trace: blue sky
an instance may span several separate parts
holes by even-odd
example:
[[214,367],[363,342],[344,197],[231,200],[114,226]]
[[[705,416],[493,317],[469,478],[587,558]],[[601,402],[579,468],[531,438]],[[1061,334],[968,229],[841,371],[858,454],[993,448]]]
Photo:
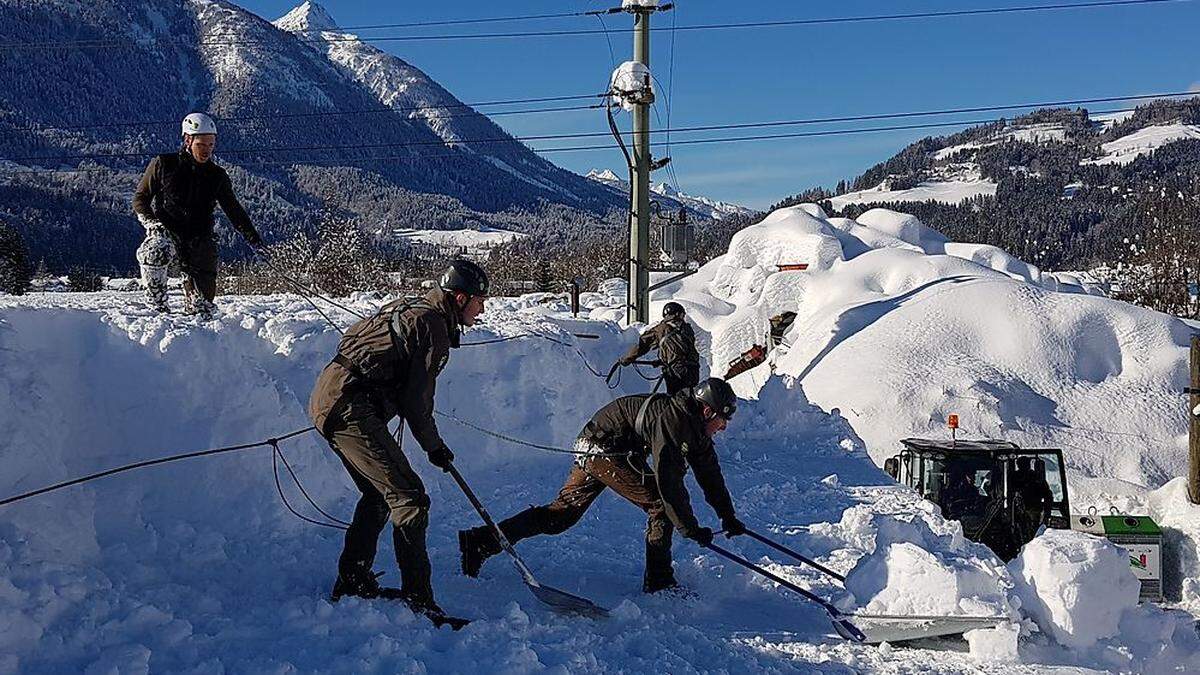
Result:
[[[818,26],[676,33],[671,127],[896,112],[1187,90],[1200,87],[1195,31],[1200,24],[1200,2],[1186,1],[1144,6]],[[854,176],[918,138],[943,131],[912,131],[675,147],[673,162],[681,190],[763,208],[787,195]],[[613,67],[606,38],[595,35],[553,38],[381,43],[377,45],[422,69],[465,102],[601,92]],[[674,18],[680,25],[794,18],[813,18],[1043,4],[1044,0],[917,1],[900,4],[861,0],[744,3],[681,0]],[[502,3],[468,0],[451,3],[375,2],[328,0],[321,3],[342,26],[380,23],[566,12],[611,6],[594,0],[512,0]],[[606,130],[601,111],[499,117],[496,121],[517,136]],[[437,33],[520,31],[601,27],[596,18],[580,18],[428,29]],[[619,168],[623,159],[615,147],[611,150],[547,155],[553,162],[582,173],[593,167]],[[655,31],[651,69],[665,86],[668,82],[670,31]],[[284,0],[237,0],[239,5],[272,20],[299,2]],[[629,58],[633,46],[630,33],[611,36],[617,62]],[[418,34],[412,28],[360,32],[360,36]],[[630,28],[628,14],[604,18],[610,28]],[[654,28],[670,28],[670,13],[655,16]],[[850,127],[845,124],[795,128],[804,131]]]

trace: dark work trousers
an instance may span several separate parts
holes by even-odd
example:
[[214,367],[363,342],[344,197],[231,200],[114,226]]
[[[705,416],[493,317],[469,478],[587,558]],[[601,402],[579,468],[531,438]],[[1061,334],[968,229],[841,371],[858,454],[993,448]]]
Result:
[[395,552],[402,579],[402,591],[418,600],[432,602],[431,568],[426,548],[426,534],[430,502],[419,476],[414,472],[395,439],[391,436],[384,421],[378,415],[360,414],[348,420],[340,416],[332,416],[326,421],[325,430],[329,444],[341,459],[348,473],[361,493],[351,524],[345,535],[344,548],[339,561],[339,574],[351,576],[369,573],[374,562],[379,537],[389,518],[392,522]]
[[685,388],[695,387],[699,381],[699,366],[695,364],[683,364],[663,367],[663,376],[667,394],[672,395]]
[[675,584],[670,551],[673,527],[667,516],[653,474],[642,459],[628,460],[624,457],[591,457],[584,462],[585,469],[575,464],[554,501],[542,506],[532,507],[500,523],[501,530],[511,542],[542,534],[560,534],[576,524],[599,495],[608,487],[648,514],[645,537],[646,555],[645,586],[651,590]]
[[202,236],[188,239],[178,239],[178,253],[181,271],[186,275],[183,283],[185,293],[192,296],[198,293],[206,301],[213,302],[216,292],[216,283],[219,263],[217,242],[214,238]]

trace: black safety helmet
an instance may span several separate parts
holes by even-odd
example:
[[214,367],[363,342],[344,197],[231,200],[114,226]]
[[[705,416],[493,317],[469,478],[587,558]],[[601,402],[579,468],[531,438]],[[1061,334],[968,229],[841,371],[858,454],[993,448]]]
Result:
[[732,388],[725,380],[717,378],[708,378],[697,385],[693,390],[693,399],[706,405],[719,416],[727,420],[731,419],[736,411],[737,398]]
[[444,291],[461,292],[470,296],[487,296],[489,292],[489,281],[486,272],[477,264],[471,261],[463,259],[456,259],[451,261],[448,267],[443,273],[440,280],[440,286]]
[[685,310],[681,304],[672,301],[667,303],[664,305],[662,314],[663,318],[671,318],[677,316],[682,316],[685,314]]

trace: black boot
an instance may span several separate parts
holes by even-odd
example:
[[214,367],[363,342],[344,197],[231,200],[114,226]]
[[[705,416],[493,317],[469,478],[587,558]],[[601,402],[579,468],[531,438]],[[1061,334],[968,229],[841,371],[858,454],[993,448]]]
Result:
[[464,575],[474,578],[478,577],[482,564],[490,557],[499,553],[501,549],[498,539],[491,527],[480,527],[458,532],[461,557],[461,567]]
[[674,579],[664,581],[656,581],[644,580],[643,587],[643,593],[652,594],[668,591],[669,594],[686,589]]
[[430,598],[407,595],[401,599],[413,613],[426,617],[437,627],[448,626],[456,631],[461,629],[471,622],[467,619],[449,615]]
[[401,589],[381,587],[377,580],[384,572],[374,573],[366,569],[339,573],[330,596],[331,602],[337,602],[343,597],[348,596],[369,599],[402,599]]

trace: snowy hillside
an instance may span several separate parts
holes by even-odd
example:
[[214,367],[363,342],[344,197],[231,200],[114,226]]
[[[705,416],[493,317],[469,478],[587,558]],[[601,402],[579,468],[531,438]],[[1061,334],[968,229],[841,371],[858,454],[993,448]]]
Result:
[[830,198],[830,202],[834,208],[840,210],[850,204],[865,204],[932,201],[949,204],[957,204],[965,200],[981,196],[995,196],[997,183],[981,178],[977,174],[964,180],[933,180],[923,181],[915,187],[902,189],[891,189],[886,181],[872,189],[850,192]]
[[[1188,326],[1176,320],[1079,291],[994,248],[956,243],[902,214],[876,210],[855,220],[830,219],[811,205],[779,211],[735,237],[728,253],[655,297],[681,301],[696,325],[706,363],[723,364],[765,333],[767,317],[786,309],[800,315],[772,362],[733,381],[747,398],[717,446],[738,512],[747,522],[848,576],[844,586],[740,537],[727,545],[852,612],[1009,617],[1008,627],[910,648],[853,645],[837,639],[820,609],[682,540],[674,544],[678,575],[698,596],[684,600],[640,595],[642,515],[607,496],[570,532],[517,545],[541,579],[614,609],[604,620],[555,616],[534,600],[503,561],[490,562],[477,582],[459,575],[455,531],[478,522],[461,495],[406,442],[433,500],[430,545],[439,599],[447,609],[477,619],[462,632],[435,631],[400,606],[349,600],[333,605],[326,600],[341,532],[305,524],[289,516],[276,494],[269,450],[258,449],[138,470],[0,508],[0,672],[217,671],[477,671],[481,662],[505,672],[995,672],[1185,671],[1200,668],[1200,644],[1190,615],[1134,604],[1122,551],[1091,537],[1058,532],[1037,540],[1008,567],[875,467],[903,435],[942,435],[945,413],[959,412],[966,433],[1063,446],[1071,464],[1073,510],[1115,507],[1149,512],[1170,529],[1183,571],[1182,606],[1200,611],[1197,510],[1186,505],[1178,472],[1185,411],[1179,412]],[[92,471],[176,452],[257,441],[307,426],[304,405],[316,374],[332,354],[339,336],[302,299],[284,296],[218,298],[222,314],[214,323],[150,315],[135,292],[0,298],[0,404],[8,432],[0,441],[0,498]],[[607,318],[619,313],[624,291],[618,281],[581,298],[590,318],[575,319],[542,295],[490,299],[483,326],[467,333],[438,386],[439,422],[464,474],[496,516],[551,498],[572,459],[479,434],[449,416],[536,443],[566,447],[591,413],[614,395],[646,390],[632,373],[612,392],[588,368],[602,372],[636,337]],[[310,434],[283,443],[285,455],[315,501],[336,517],[348,517],[356,496],[336,459]],[[292,504],[304,506],[284,467],[277,467]],[[348,301],[361,312],[382,301],[362,294]],[[809,262],[806,272],[778,272],[778,263]],[[396,576],[385,544],[376,567]],[[1087,427],[1120,436],[1076,438]],[[692,488],[702,522],[713,519]]]
[[[753,215],[758,212],[748,207],[712,199],[707,197],[690,195],[677,191],[669,183],[661,182],[651,184],[652,198],[667,207],[676,209],[683,207],[700,218],[720,220],[731,215]],[[593,169],[587,173],[586,178],[613,188],[617,192],[627,197],[629,190],[629,182],[609,169],[599,170]]]
[[478,253],[497,246],[524,238],[523,234],[499,229],[485,228],[476,230],[472,229],[452,230],[427,230],[397,229],[389,231],[388,238],[392,241],[403,242],[411,244],[424,244],[448,250],[461,249],[473,253]]
[[1189,139],[1200,139],[1200,125],[1171,124],[1149,126],[1112,141],[1103,144],[1104,156],[1084,161],[1093,164],[1127,164],[1139,157],[1150,154],[1159,148],[1173,142]]
[[1200,98],[1149,101],[1129,111],[1096,114],[1084,109],[1046,109],[973,127],[947,136],[922,138],[832,191],[816,187],[780,201],[780,207],[814,201],[839,216],[855,217],[876,206],[914,213],[954,239],[991,244],[1039,265],[1057,269],[1085,269],[1127,261],[1130,243],[1152,235],[1142,216],[1153,208],[1150,195],[1178,195],[1181,202],[1195,197],[1200,181]]

